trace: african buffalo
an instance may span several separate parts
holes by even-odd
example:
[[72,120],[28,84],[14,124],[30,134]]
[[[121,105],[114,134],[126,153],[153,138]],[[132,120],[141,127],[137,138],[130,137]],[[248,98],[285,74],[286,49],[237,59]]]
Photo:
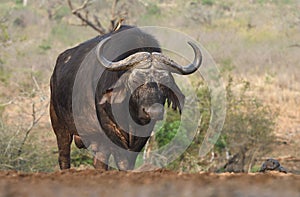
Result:
[[[75,47],[67,50],[59,55],[50,82],[51,91],[50,112],[52,126],[56,135],[59,153],[59,164],[61,169],[70,169],[70,147],[73,137],[77,148],[84,148],[90,147],[95,154],[94,161],[94,168],[107,169],[109,156],[113,156],[119,170],[129,170],[134,168],[136,157],[147,141],[157,120],[163,119],[165,102],[175,110],[177,109],[181,113],[185,97],[177,86],[171,73],[186,75],[193,73],[201,66],[202,56],[200,50],[194,43],[188,42],[194,51],[195,57],[192,64],[185,66],[179,65],[162,54],[157,40],[152,36],[135,27],[127,26],[122,26],[119,30],[102,36],[98,36]],[[88,73],[76,83],[76,77],[85,70],[91,69],[92,64],[97,65],[95,69],[90,71],[91,76],[99,76],[95,79],[90,78]],[[82,93],[74,90],[75,84],[85,84],[85,81],[91,81],[89,85],[82,88]],[[85,101],[91,103],[85,107],[77,109],[77,103],[84,103]],[[99,127],[98,131],[92,128],[93,116]],[[81,124],[76,123],[74,112],[76,108]],[[86,100],[77,101],[76,95],[86,96]],[[95,93],[88,97],[90,89],[94,89]],[[123,34],[125,30],[130,32]]]

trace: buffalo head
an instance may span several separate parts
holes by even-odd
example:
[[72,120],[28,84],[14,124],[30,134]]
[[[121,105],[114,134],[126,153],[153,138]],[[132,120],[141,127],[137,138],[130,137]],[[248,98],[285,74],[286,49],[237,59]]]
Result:
[[202,62],[202,55],[200,50],[194,43],[188,42],[194,51],[195,57],[192,63],[186,66],[179,65],[161,53],[155,52],[137,52],[122,60],[115,62],[110,61],[105,58],[103,54],[104,46],[109,42],[110,38],[106,38],[99,43],[97,50],[98,60],[107,70],[117,72],[123,72],[122,76],[116,84],[110,90],[111,95],[109,97],[110,101],[104,96],[102,102],[104,101],[115,104],[122,103],[127,99],[129,108],[128,110],[133,120],[140,125],[146,125],[152,120],[159,120],[163,119],[164,109],[164,105],[167,100],[168,106],[172,103],[172,107],[175,111],[177,108],[181,114],[184,102],[184,96],[176,84],[172,75],[172,73],[183,75],[188,75],[194,73],[200,66]]

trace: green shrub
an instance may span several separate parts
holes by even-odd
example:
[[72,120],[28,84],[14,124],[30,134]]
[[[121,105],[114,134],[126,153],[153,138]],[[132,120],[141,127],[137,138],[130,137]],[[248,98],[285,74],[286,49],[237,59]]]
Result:
[[259,171],[261,167],[262,166],[256,165],[255,165],[252,167],[250,172],[254,173],[259,172]]
[[[270,151],[269,147],[274,141],[274,134],[273,132],[277,115],[277,111],[270,108],[270,106],[264,104],[254,96],[250,96],[248,93],[250,89],[250,83],[246,81],[242,82],[242,89],[238,92],[233,92],[233,82],[232,78],[229,78],[229,82],[227,86],[227,112],[226,121],[223,128],[221,137],[219,140],[225,139],[226,144],[226,148],[230,150],[233,156],[238,153],[242,153],[240,161],[243,165],[243,169],[237,169],[240,171],[249,171],[254,163],[255,158],[260,157]],[[225,148],[223,150],[225,153]]]
[[15,3],[18,4],[23,4],[23,0],[15,0]]
[[51,49],[51,46],[50,41],[44,40],[42,42],[38,47],[40,49],[40,53],[42,53],[42,54],[47,52],[47,51]]
[[8,26],[6,24],[0,23],[0,42],[3,42],[4,43],[10,40],[10,36],[8,32]]
[[158,148],[162,147],[170,142],[175,136],[177,132],[180,125],[180,117],[178,112],[173,110],[169,108],[166,108],[167,112],[167,117],[166,121],[162,126],[155,134],[155,140],[158,146]]
[[211,6],[215,4],[215,0],[203,0],[201,1],[203,5],[206,5]]
[[93,164],[93,158],[91,154],[91,153],[87,152],[89,151],[85,149],[78,149],[77,147],[73,146],[72,145],[71,154],[71,165],[75,167],[78,167],[82,165],[87,166],[92,166]]
[[177,159],[172,162],[173,163],[168,164],[167,168],[173,170],[178,170],[186,172],[196,172],[202,170],[203,170],[203,168],[199,162],[198,151],[199,153],[199,148],[204,138],[206,130],[208,129],[210,120],[211,113],[210,108],[210,91],[206,85],[201,81],[202,82],[196,82],[196,84],[198,88],[197,95],[199,103],[199,107],[201,116],[201,120],[198,133],[195,137],[190,145],[184,153]]
[[175,136],[180,125],[180,121],[173,121],[175,122],[170,122],[166,124],[157,132],[155,138],[156,136],[156,141],[158,145],[158,147],[161,147],[169,143]]
[[44,147],[44,145],[36,137],[32,135],[25,143],[21,148],[21,145],[24,138],[24,131],[20,128],[14,128],[4,125],[2,121],[0,123],[0,170],[14,170],[28,172],[36,172],[43,171],[47,172],[52,171],[57,164],[56,154],[55,156],[52,151]]
[[4,63],[5,62],[0,59],[0,81],[6,85],[8,84],[11,74],[11,73],[12,72],[7,69],[3,68],[3,66],[1,66],[2,62]]
[[[210,161],[211,157],[208,153],[206,158],[198,158],[198,152],[208,128],[211,114],[210,107],[210,91],[204,84],[200,83],[198,94],[201,116],[202,120],[199,129],[199,134],[194,139],[192,143],[183,155],[172,163],[168,165],[168,168],[175,170],[179,170],[193,172],[201,170],[215,169],[215,167],[224,165],[227,162],[225,152],[230,152],[232,156],[233,156],[239,153],[246,159],[239,158],[242,168],[240,171],[250,171],[255,162],[256,158],[263,156],[270,150],[270,146],[274,141],[274,135],[273,131],[277,114],[276,110],[272,110],[269,106],[262,103],[254,96],[249,94],[250,90],[250,83],[245,81],[239,82],[234,82],[230,76],[226,90],[227,96],[227,109],[226,120],[220,136],[215,145],[213,150],[218,156],[213,163]],[[238,92],[235,87],[239,87],[243,86]],[[219,171],[223,168],[221,167],[217,170]],[[227,169],[223,169],[225,172]]]

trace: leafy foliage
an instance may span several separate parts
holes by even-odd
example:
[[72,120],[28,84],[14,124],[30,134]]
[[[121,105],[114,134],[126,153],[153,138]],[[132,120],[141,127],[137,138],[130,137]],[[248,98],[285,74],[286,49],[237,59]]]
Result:
[[[277,73],[270,79],[268,75],[266,79],[269,85],[273,85],[273,78],[282,80],[274,86],[286,87],[291,90],[298,87],[297,76],[299,68],[297,52],[298,47],[286,47],[298,41],[299,13],[296,1],[284,0],[228,1],[222,0],[196,0],[192,1],[173,1],[171,6],[167,2],[171,1],[146,1],[151,3],[143,4],[144,1],[136,1],[141,4],[138,8],[130,1],[129,21],[125,23],[141,26],[146,25],[158,25],[172,27],[191,34],[195,37],[199,37],[217,61],[222,65],[221,69],[228,66],[231,72],[235,66],[237,70],[229,73],[238,73],[249,74],[248,79],[252,78],[252,73],[257,74],[268,67],[272,67],[271,71]],[[39,84],[48,91],[49,80],[55,59],[59,53],[71,45],[81,42],[95,35],[87,29],[73,25],[73,19],[65,1],[54,0],[48,1],[31,0],[27,7],[22,6],[22,0],[3,0],[0,9],[0,84],[2,89],[8,89],[13,91],[1,91],[1,103],[17,97],[19,92],[28,93],[30,77],[24,77],[24,70],[33,70],[44,74],[39,77],[44,79],[45,84]],[[199,132],[185,154],[168,166],[171,169],[178,169],[184,171],[213,170],[222,168],[227,161],[225,154],[231,152],[231,157],[240,152],[244,152],[246,158],[242,169],[256,171],[255,159],[266,154],[274,138],[273,129],[277,114],[272,108],[258,100],[252,91],[252,84],[244,81],[239,82],[229,79],[227,90],[227,102],[228,106],[227,117],[222,134],[211,153],[215,153],[215,157],[198,158],[198,151],[208,127],[211,113],[210,108],[210,92],[204,84],[200,83],[198,94],[201,113],[201,124],[199,128]],[[46,171],[53,170],[53,166],[57,166],[57,154],[52,154],[52,150],[45,150],[39,136],[30,135],[24,146],[23,152],[19,157],[17,151],[24,135],[17,126],[8,125],[1,121],[0,134],[0,163],[1,169],[11,169],[29,171]],[[167,122],[156,134],[157,147],[163,146],[172,140],[176,134],[179,123],[174,114],[169,114]],[[72,148],[72,165],[90,164],[92,160],[76,148]],[[23,21],[31,11],[35,13],[31,23],[21,29]],[[105,19],[105,14],[110,13],[110,7],[106,5],[97,10]],[[51,128],[44,123],[38,127],[50,132]],[[0,113],[7,113],[0,104]],[[253,65],[259,65],[259,69],[253,69]],[[17,118],[20,113],[11,112]],[[198,24],[207,24],[201,27],[201,32]],[[283,73],[281,65],[286,65]],[[130,12],[137,9],[136,14]],[[51,144],[56,149],[56,143]]]
[[180,125],[180,121],[173,121],[175,122],[170,122],[165,125],[157,132],[156,137],[156,141],[159,147],[161,147],[169,143],[175,136],[178,129]]
[[[202,121],[199,130],[199,135],[196,136],[187,151],[179,158],[167,167],[174,170],[189,171],[210,170],[215,170],[220,167],[219,172],[227,161],[226,154],[231,153],[230,158],[237,157],[236,162],[239,163],[237,171],[241,171],[250,170],[255,163],[255,159],[264,155],[270,151],[270,146],[274,141],[274,135],[273,131],[277,114],[277,112],[273,110],[267,105],[260,102],[256,97],[249,94],[250,90],[250,83],[244,81],[240,83],[234,83],[233,79],[230,76],[226,90],[227,96],[227,110],[226,121],[222,131],[221,135],[215,145],[212,153],[217,156],[214,158],[210,158],[208,154],[206,158],[198,158],[198,151],[201,145],[209,125],[210,117],[210,92],[204,84],[200,85],[198,92],[198,96],[200,101],[199,105],[200,105]],[[166,128],[171,127],[177,122],[166,124]],[[243,87],[238,91],[233,87]],[[221,171],[225,171],[228,169],[224,169]]]
[[72,146],[71,157],[71,165],[75,167],[79,167],[80,165],[91,166],[93,165],[93,159],[91,155],[87,150],[80,149],[76,148],[78,147]]
[[[250,83],[246,81],[242,82],[242,87],[239,93],[235,94],[233,90],[233,81],[230,76],[227,88],[227,119],[222,132],[222,136],[224,140],[226,148],[227,148],[231,151],[233,155],[237,153],[243,153],[243,160],[239,161],[245,165],[242,167],[248,167],[247,171],[250,170],[255,158],[260,157],[270,151],[269,147],[274,141],[274,132],[273,134],[277,112],[271,109],[270,106],[264,104],[254,97],[246,94],[250,89]],[[247,169],[237,169],[240,171],[244,171]],[[222,147],[219,151],[224,150]]]
[[215,2],[215,0],[203,0],[201,1],[203,5],[205,5],[212,6]]
[[8,27],[5,23],[1,23],[1,20],[0,23],[0,42],[6,43],[5,42],[9,41],[10,37],[8,31]]
[[14,128],[4,125],[2,121],[0,123],[0,170],[13,170],[29,172],[52,171],[57,164],[56,154],[55,156],[52,151],[44,147],[42,143],[38,141],[35,137],[31,137],[24,145],[21,153],[19,152],[22,141],[24,137],[22,132],[21,132],[20,128]]
[[177,132],[180,125],[180,119],[179,115],[177,111],[174,111],[168,108],[167,111],[167,118],[165,123],[164,124],[158,131],[155,135],[155,140],[159,148],[169,143],[175,136]]

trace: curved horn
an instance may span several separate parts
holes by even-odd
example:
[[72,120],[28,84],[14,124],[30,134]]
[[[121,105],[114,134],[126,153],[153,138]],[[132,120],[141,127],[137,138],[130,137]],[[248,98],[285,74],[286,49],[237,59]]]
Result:
[[198,46],[195,44],[191,42],[188,42],[188,43],[193,49],[195,55],[193,63],[186,66],[182,66],[176,63],[172,60],[166,57],[159,53],[153,53],[160,61],[169,66],[172,68],[171,71],[172,72],[184,75],[192,74],[193,73],[201,66],[202,60],[202,54]]
[[120,61],[116,62],[112,62],[106,59],[103,55],[104,47],[107,42],[112,38],[110,37],[104,38],[106,39],[101,40],[96,49],[96,56],[98,61],[105,67],[109,70],[112,71],[120,71],[127,70],[131,68],[138,63],[148,58],[149,58],[150,54],[147,52],[142,52],[136,53]]

